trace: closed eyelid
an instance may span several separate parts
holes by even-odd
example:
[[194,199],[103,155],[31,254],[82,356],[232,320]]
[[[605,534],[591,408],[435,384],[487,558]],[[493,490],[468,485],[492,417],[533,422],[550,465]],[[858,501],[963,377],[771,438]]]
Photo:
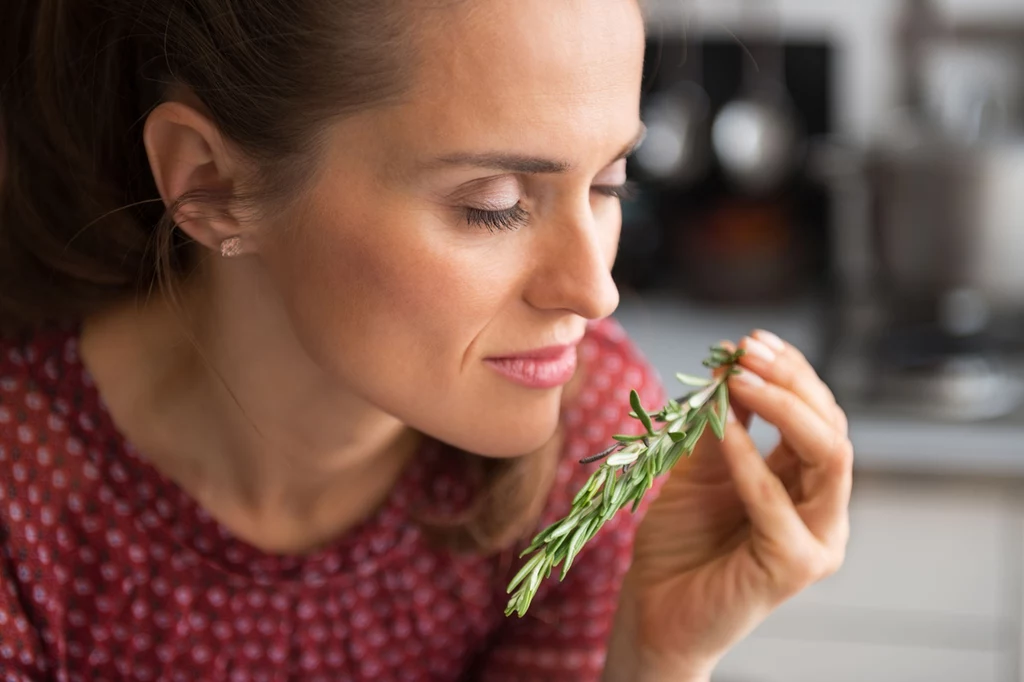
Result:
[[492,193],[484,193],[465,198],[463,203],[473,207],[485,210],[503,210],[515,205],[520,201],[520,192],[515,192],[511,193],[507,192],[494,192]]
[[616,185],[621,184],[626,181],[627,177],[626,168],[626,159],[620,159],[603,169],[595,178],[594,183],[599,185],[608,184]]
[[499,178],[490,178],[478,180],[461,187],[449,196],[449,200],[460,205],[470,205],[483,209],[502,209],[510,207],[519,201],[522,194],[522,189],[518,180],[510,176],[506,176]]

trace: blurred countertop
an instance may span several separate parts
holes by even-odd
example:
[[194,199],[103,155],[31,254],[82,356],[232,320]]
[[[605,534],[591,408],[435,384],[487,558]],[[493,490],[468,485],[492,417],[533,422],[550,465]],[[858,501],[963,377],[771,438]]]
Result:
[[[839,399],[850,419],[851,438],[855,447],[855,465],[858,470],[880,473],[1024,478],[1024,413],[988,422],[945,422],[885,413],[866,404],[849,403]],[[624,296],[615,318],[622,324],[634,342],[658,371],[670,393],[679,385],[674,378],[676,372],[698,373],[710,347],[723,339],[736,341],[754,329],[760,328],[772,331],[802,350],[814,366],[820,366],[824,352],[821,303],[805,301],[774,307],[733,307],[705,306],[666,296]],[[757,419],[751,429],[755,440],[765,451],[777,441],[777,430]]]

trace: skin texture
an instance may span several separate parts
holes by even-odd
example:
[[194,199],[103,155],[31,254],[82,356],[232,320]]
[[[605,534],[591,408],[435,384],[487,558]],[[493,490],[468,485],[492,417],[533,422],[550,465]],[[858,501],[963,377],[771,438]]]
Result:
[[[427,22],[415,86],[401,102],[336,121],[325,132],[314,178],[287,206],[264,212],[241,206],[220,214],[185,204],[175,218],[206,253],[175,308],[164,296],[130,302],[86,323],[81,351],[118,425],[140,450],[236,534],[269,551],[302,552],[338,536],[373,509],[387,493],[424,432],[477,454],[507,458],[558,444],[557,419],[564,388],[524,388],[498,375],[484,359],[579,340],[588,321],[612,314],[619,298],[611,276],[622,216],[612,188],[625,180],[624,154],[637,142],[644,32],[634,0],[478,0],[454,4],[443,22]],[[607,680],[704,680],[724,652],[783,600],[839,567],[846,543],[852,455],[842,410],[798,350],[765,334],[754,334],[776,347],[771,361],[750,353],[741,364],[762,383],[730,379],[738,419],[729,423],[724,444],[707,437],[671,477],[641,526],[608,657]],[[245,190],[255,168],[220,133],[190,93],[177,91],[146,120],[145,141],[157,185],[167,205],[190,190]],[[743,426],[753,413],[778,427],[783,438],[765,462]],[[488,228],[472,218],[516,205],[522,212]],[[239,236],[241,256],[218,258],[220,241]]]

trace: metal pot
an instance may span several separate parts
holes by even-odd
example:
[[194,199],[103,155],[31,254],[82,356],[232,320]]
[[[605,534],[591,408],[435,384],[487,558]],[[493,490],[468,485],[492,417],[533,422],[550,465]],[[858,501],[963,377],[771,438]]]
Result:
[[1024,138],[968,143],[918,130],[904,130],[898,139],[874,148],[868,155],[866,169],[873,202],[873,245],[884,293],[911,306],[920,305],[931,309],[948,331],[959,336],[978,332],[993,316],[1024,313]]
[[649,181],[678,187],[687,186],[704,178],[710,165],[709,136],[710,101],[706,93],[696,82],[682,81],[663,91],[652,95],[644,109],[643,117],[647,128],[647,137],[634,156],[636,165]]
[[688,27],[686,50],[679,63],[663,63],[662,78],[671,79],[671,84],[660,91],[649,96],[642,113],[647,129],[646,140],[635,153],[635,164],[648,181],[665,186],[686,187],[704,179],[710,166],[710,132],[711,102],[703,86],[703,58],[701,41],[696,26],[695,2],[679,3],[679,18],[683,25]]

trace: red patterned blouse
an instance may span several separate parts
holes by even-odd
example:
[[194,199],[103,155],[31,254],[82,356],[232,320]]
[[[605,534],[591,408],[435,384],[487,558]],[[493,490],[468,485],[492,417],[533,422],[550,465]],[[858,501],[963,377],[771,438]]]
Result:
[[[411,507],[425,494],[455,506],[472,492],[446,461],[444,445],[429,441],[377,512],[327,549],[301,556],[268,555],[232,536],[180,488],[147,463],[118,432],[79,357],[75,334],[46,332],[22,342],[0,344],[0,680],[80,682],[214,680],[263,682],[521,680],[583,681],[599,679],[620,580],[629,562],[637,517],[624,510],[587,545],[565,581],[546,580],[525,619],[503,616],[510,562],[494,557],[461,556],[430,546],[410,518]],[[614,432],[636,433],[637,423],[628,416],[628,389],[637,387],[646,405],[659,406],[664,399],[659,381],[614,320],[592,323],[579,352],[587,377],[575,403],[562,412],[568,435],[558,476],[542,524],[564,515],[574,493],[593,469],[576,460],[604,448]]]

